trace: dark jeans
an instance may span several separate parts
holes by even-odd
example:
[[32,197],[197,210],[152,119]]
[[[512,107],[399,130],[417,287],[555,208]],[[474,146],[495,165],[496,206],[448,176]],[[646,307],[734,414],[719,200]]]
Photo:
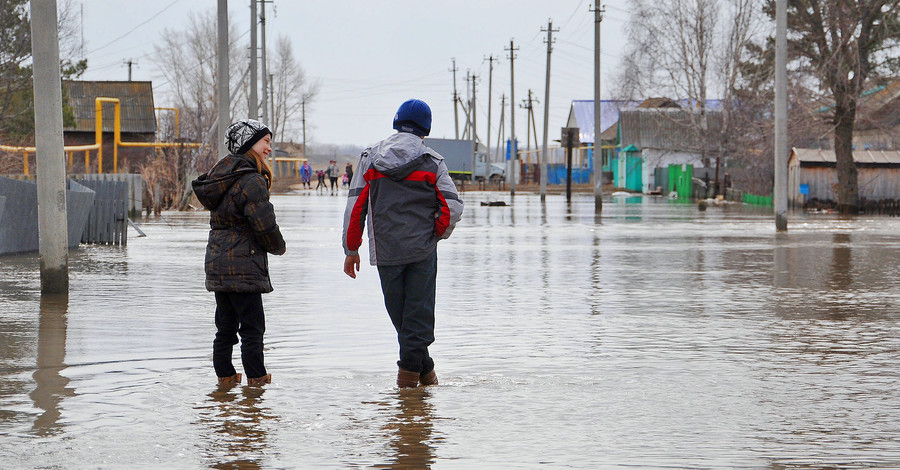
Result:
[[437,266],[436,250],[423,260],[403,265],[393,266],[378,266],[378,270],[387,311],[398,334],[400,353],[399,368],[415,372],[427,373],[434,369],[434,363],[428,352],[428,347],[434,342],[434,325],[435,293]]
[[263,335],[265,331],[265,321],[261,293],[215,292],[216,303],[215,322],[217,330],[213,344],[213,363],[217,377],[229,377],[236,373],[232,361],[233,346],[238,343],[238,333],[241,339],[241,357],[244,370],[248,378],[258,378],[266,375],[263,350]]

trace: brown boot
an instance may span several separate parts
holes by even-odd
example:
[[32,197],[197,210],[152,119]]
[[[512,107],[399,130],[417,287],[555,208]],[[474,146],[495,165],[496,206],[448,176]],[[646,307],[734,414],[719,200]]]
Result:
[[229,387],[240,384],[242,378],[242,374],[238,373],[228,377],[218,377],[218,385],[222,387]]
[[407,370],[400,368],[398,371],[397,382],[397,386],[401,388],[412,388],[418,386],[419,377],[419,373]]
[[420,374],[419,379],[420,384],[424,386],[439,385],[438,378],[434,370],[433,370],[425,374]]
[[262,377],[254,378],[248,378],[248,385],[253,386],[262,386],[271,383],[272,374],[268,374]]

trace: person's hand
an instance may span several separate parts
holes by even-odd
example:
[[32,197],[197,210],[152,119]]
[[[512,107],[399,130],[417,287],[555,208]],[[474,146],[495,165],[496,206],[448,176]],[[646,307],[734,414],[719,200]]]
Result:
[[347,255],[345,259],[344,266],[344,272],[350,277],[354,279],[356,278],[356,272],[359,271],[360,265],[360,257],[358,253],[354,255]]

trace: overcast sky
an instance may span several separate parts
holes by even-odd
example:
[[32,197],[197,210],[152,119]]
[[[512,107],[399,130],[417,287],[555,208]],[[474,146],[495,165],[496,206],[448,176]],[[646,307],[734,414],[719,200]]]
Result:
[[[458,91],[465,100],[467,71],[476,74],[478,137],[486,138],[488,118],[489,56],[495,56],[491,95],[491,147],[495,146],[499,127],[501,94],[510,95],[510,63],[506,49],[513,38],[518,49],[515,64],[516,133],[525,146],[525,113],[520,107],[530,88],[540,102],[535,109],[538,137],[542,136],[546,59],[546,29],[551,18],[556,32],[551,64],[551,83],[549,129],[550,139],[558,139],[573,99],[593,99],[593,60],[594,26],[591,0],[460,0],[437,2],[405,0],[277,0],[267,5],[267,45],[271,49],[278,34],[292,38],[295,54],[310,79],[318,79],[321,85],[317,100],[307,108],[307,139],[313,144],[370,144],[392,133],[391,122],[398,105],[410,97],[425,100],[433,110],[432,137],[454,138],[452,58],[456,58]],[[153,48],[164,28],[181,29],[190,13],[215,12],[216,0],[73,0],[79,17],[83,7],[84,52],[89,64],[85,80],[126,80],[129,74],[124,61],[132,58],[137,64],[132,71],[132,79],[153,81],[157,107],[167,106],[164,80],[153,62]],[[622,1],[607,6],[602,25],[602,79],[604,95],[624,50],[624,25],[629,17]],[[228,0],[229,16],[243,34],[250,30],[249,0]],[[508,135],[509,107],[507,103],[506,123]]]

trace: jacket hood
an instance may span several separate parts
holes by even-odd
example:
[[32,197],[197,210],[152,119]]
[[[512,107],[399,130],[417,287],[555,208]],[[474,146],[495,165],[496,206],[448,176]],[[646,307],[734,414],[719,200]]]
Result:
[[402,180],[419,167],[426,153],[438,159],[444,158],[425,145],[422,138],[410,133],[398,132],[385,139],[374,146],[369,151],[373,166],[378,171],[394,180]]
[[210,211],[215,210],[222,201],[225,195],[233,184],[247,173],[259,172],[254,164],[244,156],[232,154],[221,159],[206,173],[200,176],[192,182],[192,188],[200,203]]

